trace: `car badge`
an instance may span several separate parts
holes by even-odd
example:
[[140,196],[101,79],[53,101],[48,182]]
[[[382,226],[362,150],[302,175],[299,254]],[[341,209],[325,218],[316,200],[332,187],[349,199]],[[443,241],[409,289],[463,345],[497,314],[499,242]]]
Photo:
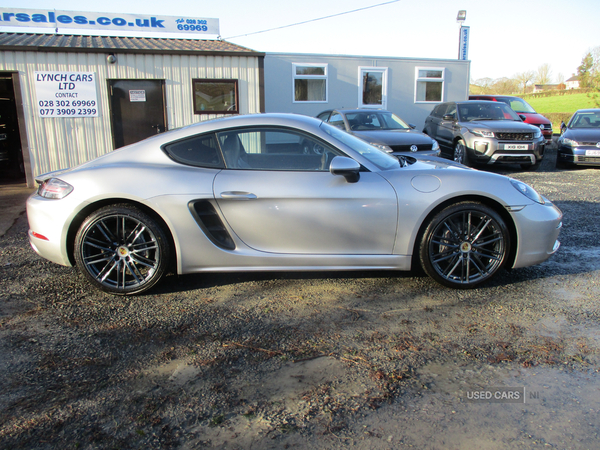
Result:
[[597,148],[600,148],[600,142],[597,142],[596,145]]
[[419,148],[415,145],[413,145],[410,147],[410,151],[412,152],[416,152],[418,149]]
[[545,129],[545,125],[544,124],[540,124],[539,127],[542,131],[543,130]]

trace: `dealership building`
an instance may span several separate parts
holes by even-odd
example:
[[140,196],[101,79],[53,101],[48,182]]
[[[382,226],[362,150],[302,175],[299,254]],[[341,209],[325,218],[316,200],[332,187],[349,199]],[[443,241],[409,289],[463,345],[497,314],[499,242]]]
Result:
[[[88,13],[54,12],[0,8],[0,149],[8,157],[1,177],[23,176],[32,188],[37,175],[78,165],[118,148],[164,131],[227,115],[269,112],[284,112],[314,115],[326,109],[363,107],[389,109],[419,127],[434,106],[442,101],[468,98],[470,61],[307,54],[264,53],[206,36],[218,36],[218,19],[208,19]],[[176,38],[127,37],[124,32],[141,31],[179,33]],[[50,33],[1,32],[4,27],[47,27]],[[97,36],[99,30],[117,36]]]

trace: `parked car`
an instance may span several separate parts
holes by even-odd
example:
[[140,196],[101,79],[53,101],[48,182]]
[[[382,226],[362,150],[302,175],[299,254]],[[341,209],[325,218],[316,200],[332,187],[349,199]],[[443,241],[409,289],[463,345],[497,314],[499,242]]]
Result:
[[436,106],[425,121],[424,132],[438,141],[443,154],[449,155],[455,161],[465,165],[488,164],[519,164],[524,168],[537,169],[543,157],[545,148],[545,140],[539,128],[524,123],[508,105],[498,102],[469,100],[460,102],[447,102]]
[[322,120],[362,139],[378,148],[394,155],[412,156],[416,155],[425,156],[440,156],[440,151],[438,143],[430,137],[414,129],[414,125],[408,124],[395,114],[384,110],[362,109],[353,109],[347,110],[337,109],[322,112],[317,117]]
[[557,154],[556,167],[563,167],[570,164],[587,165],[600,165],[600,109],[583,109],[577,111],[572,117],[567,125],[561,130],[562,132],[557,144]]
[[552,124],[550,120],[535,111],[535,109],[524,100],[518,97],[512,96],[488,95],[471,95],[468,100],[484,100],[502,102],[507,104],[521,117],[524,122],[537,127],[541,130],[543,135],[546,140],[546,144],[551,144],[553,133]]
[[[542,263],[558,249],[562,215],[558,208],[526,184],[498,174],[470,170],[444,159],[396,158],[316,118],[286,114],[239,115],[200,123],[163,133],[120,149],[78,167],[36,177],[40,187],[27,201],[30,243],[46,259],[67,266],[76,265],[93,285],[113,294],[137,294],[153,287],[170,269],[179,274],[195,273],[269,271],[409,270],[419,264],[437,282],[453,288],[471,288],[491,279],[502,268],[516,268]],[[307,141],[322,149],[321,155],[303,152]]]

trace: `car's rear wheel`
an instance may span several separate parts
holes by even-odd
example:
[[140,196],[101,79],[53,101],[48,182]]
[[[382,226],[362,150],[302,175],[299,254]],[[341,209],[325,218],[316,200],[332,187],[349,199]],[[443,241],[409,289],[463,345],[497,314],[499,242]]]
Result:
[[152,288],[162,277],[168,268],[170,255],[170,245],[164,231],[157,221],[137,208],[124,204],[103,207],[87,217],[79,229],[75,241],[74,254],[78,269],[97,287],[107,292],[120,295],[138,294]]
[[467,151],[466,145],[463,139],[459,139],[455,144],[454,151],[454,161],[463,165],[468,166],[469,164],[469,159]]
[[492,278],[505,264],[510,246],[510,235],[503,219],[492,209],[480,203],[474,202],[461,202],[445,208],[430,221],[423,234],[419,250],[420,263],[428,275],[441,284],[453,288],[472,288]]

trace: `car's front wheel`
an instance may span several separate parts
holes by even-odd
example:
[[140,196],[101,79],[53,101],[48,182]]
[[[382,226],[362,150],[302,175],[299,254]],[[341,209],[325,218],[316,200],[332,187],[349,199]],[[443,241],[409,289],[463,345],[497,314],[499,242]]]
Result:
[[170,245],[164,231],[157,221],[137,208],[124,204],[105,206],[94,212],[84,220],[76,236],[74,252],[77,267],[95,286],[107,292],[120,295],[138,294],[152,288],[162,277],[168,268],[170,255]]
[[428,224],[422,236],[419,251],[420,262],[426,273],[442,285],[454,288],[472,288],[492,278],[505,264],[510,246],[510,236],[504,220],[492,209],[480,203],[474,202],[461,202],[447,207],[437,214]]
[[455,144],[454,153],[454,161],[460,164],[467,166],[469,165],[469,159],[467,151],[466,145],[463,139],[459,139]]

